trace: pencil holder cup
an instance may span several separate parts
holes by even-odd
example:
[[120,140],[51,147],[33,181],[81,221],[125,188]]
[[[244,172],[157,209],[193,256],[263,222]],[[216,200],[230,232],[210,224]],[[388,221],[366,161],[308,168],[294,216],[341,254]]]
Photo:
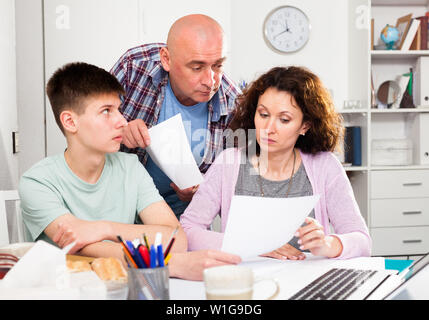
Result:
[[128,283],[129,291],[128,300],[170,300],[169,287],[169,273],[168,266],[163,267],[135,269],[137,268],[128,268]]

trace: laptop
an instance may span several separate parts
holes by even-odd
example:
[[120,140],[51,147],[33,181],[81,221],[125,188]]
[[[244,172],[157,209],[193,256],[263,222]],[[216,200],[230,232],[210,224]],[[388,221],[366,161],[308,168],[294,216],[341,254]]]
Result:
[[406,299],[403,293],[403,288],[412,288],[407,285],[410,281],[419,282],[415,279],[417,274],[422,274],[423,270],[426,269],[425,274],[429,272],[429,252],[419,259],[413,262],[410,266],[399,273],[386,270],[363,270],[340,268],[333,268],[328,271],[315,280],[292,296],[289,300],[367,300],[394,299],[402,293],[402,299]]
[[429,300],[429,292],[428,288],[429,282],[429,254],[426,255],[417,260],[408,268],[403,271],[403,281],[399,285],[386,295],[383,299],[390,300]]

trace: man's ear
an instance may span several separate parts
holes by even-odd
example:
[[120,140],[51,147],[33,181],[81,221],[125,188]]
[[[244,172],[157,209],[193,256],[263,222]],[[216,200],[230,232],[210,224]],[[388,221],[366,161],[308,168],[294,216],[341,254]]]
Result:
[[60,116],[60,120],[64,130],[70,133],[76,133],[77,129],[77,127],[74,115],[75,115],[72,111],[66,110],[65,110],[61,112]]
[[167,47],[162,47],[160,50],[160,57],[161,63],[165,71],[169,72],[170,70],[170,55],[168,50]]

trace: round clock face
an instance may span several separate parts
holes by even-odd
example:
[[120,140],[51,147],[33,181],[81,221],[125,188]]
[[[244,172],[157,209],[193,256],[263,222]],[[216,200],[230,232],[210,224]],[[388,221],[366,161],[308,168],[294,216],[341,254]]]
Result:
[[290,6],[284,6],[277,8],[270,12],[264,22],[264,36],[265,40],[269,45],[272,48],[278,51],[288,53],[298,51],[306,44],[309,39],[310,29],[309,21],[306,15],[298,8]]

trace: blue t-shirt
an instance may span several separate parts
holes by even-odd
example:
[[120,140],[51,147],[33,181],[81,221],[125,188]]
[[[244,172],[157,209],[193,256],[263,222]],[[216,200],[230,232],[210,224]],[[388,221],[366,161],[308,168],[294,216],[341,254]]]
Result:
[[[168,82],[164,99],[157,124],[162,122],[180,113],[182,118],[188,140],[197,165],[199,165],[203,159],[205,148],[205,142],[207,131],[208,113],[207,102],[201,103],[191,106],[184,106],[178,101],[171,88],[170,82]],[[178,217],[183,213],[189,203],[181,201],[174,190],[170,186],[171,181],[158,167],[148,155],[148,160],[145,167],[153,179],[156,186],[160,193],[176,215]]]

